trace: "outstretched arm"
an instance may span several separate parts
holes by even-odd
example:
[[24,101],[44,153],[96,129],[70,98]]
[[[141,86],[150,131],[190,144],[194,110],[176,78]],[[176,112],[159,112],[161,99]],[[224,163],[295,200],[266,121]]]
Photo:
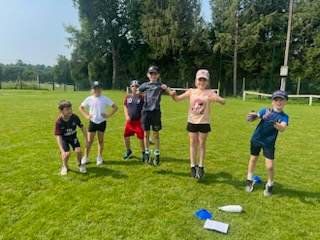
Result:
[[218,104],[224,105],[225,103],[225,99],[221,97],[215,93],[214,93],[210,95],[209,98],[210,101],[220,103]]
[[180,101],[184,100],[185,99],[190,97],[190,89],[188,90],[182,94],[181,95],[177,95],[175,91],[174,90],[174,94],[172,96],[173,100],[177,102]]

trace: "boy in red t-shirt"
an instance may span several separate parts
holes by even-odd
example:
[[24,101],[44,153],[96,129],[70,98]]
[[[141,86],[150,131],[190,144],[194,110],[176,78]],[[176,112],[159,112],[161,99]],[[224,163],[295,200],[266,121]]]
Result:
[[124,133],[124,139],[126,150],[123,157],[124,160],[128,160],[132,156],[132,152],[131,148],[130,139],[131,136],[136,135],[139,140],[142,153],[142,162],[144,155],[144,132],[142,128],[141,121],[141,114],[144,102],[144,98],[138,93],[139,83],[137,80],[133,80],[130,84],[131,93],[126,96],[124,102],[124,111],[126,122]]

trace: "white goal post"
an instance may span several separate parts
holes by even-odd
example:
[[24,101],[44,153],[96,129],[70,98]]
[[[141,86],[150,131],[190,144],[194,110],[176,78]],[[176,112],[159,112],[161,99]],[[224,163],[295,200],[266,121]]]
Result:
[[[309,106],[312,106],[313,102],[313,98],[320,99],[320,95],[309,95],[303,94],[305,95],[289,95],[289,98],[305,98],[309,99]],[[246,96],[249,95],[253,95],[258,96],[267,97],[271,98],[272,94],[261,93],[252,91],[243,91],[243,101],[247,100],[246,99]]]

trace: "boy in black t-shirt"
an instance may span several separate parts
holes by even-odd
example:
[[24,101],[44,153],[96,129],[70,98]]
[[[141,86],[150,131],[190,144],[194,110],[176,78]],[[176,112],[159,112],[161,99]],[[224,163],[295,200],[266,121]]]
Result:
[[61,100],[58,106],[59,111],[60,109],[60,114],[55,124],[55,134],[57,141],[57,143],[61,153],[62,164],[61,171],[61,175],[67,175],[68,169],[68,160],[70,156],[70,145],[75,152],[76,152],[79,169],[80,173],[86,173],[86,167],[84,163],[82,166],[81,162],[82,154],[79,141],[77,137],[77,127],[81,128],[84,135],[85,142],[87,142],[86,131],[78,116],[72,112],[72,105],[69,101]]

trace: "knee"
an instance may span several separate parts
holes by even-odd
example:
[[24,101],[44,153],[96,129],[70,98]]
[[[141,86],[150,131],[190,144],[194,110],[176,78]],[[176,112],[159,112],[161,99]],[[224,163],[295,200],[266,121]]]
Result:
[[269,163],[267,164],[266,165],[266,169],[269,171],[273,171],[274,169],[273,163]]
[[75,148],[75,152],[78,154],[81,154],[81,148]]
[[159,139],[159,132],[154,132],[153,135],[153,139],[155,140]]
[[103,145],[104,143],[104,139],[99,139],[98,141],[99,145]]

